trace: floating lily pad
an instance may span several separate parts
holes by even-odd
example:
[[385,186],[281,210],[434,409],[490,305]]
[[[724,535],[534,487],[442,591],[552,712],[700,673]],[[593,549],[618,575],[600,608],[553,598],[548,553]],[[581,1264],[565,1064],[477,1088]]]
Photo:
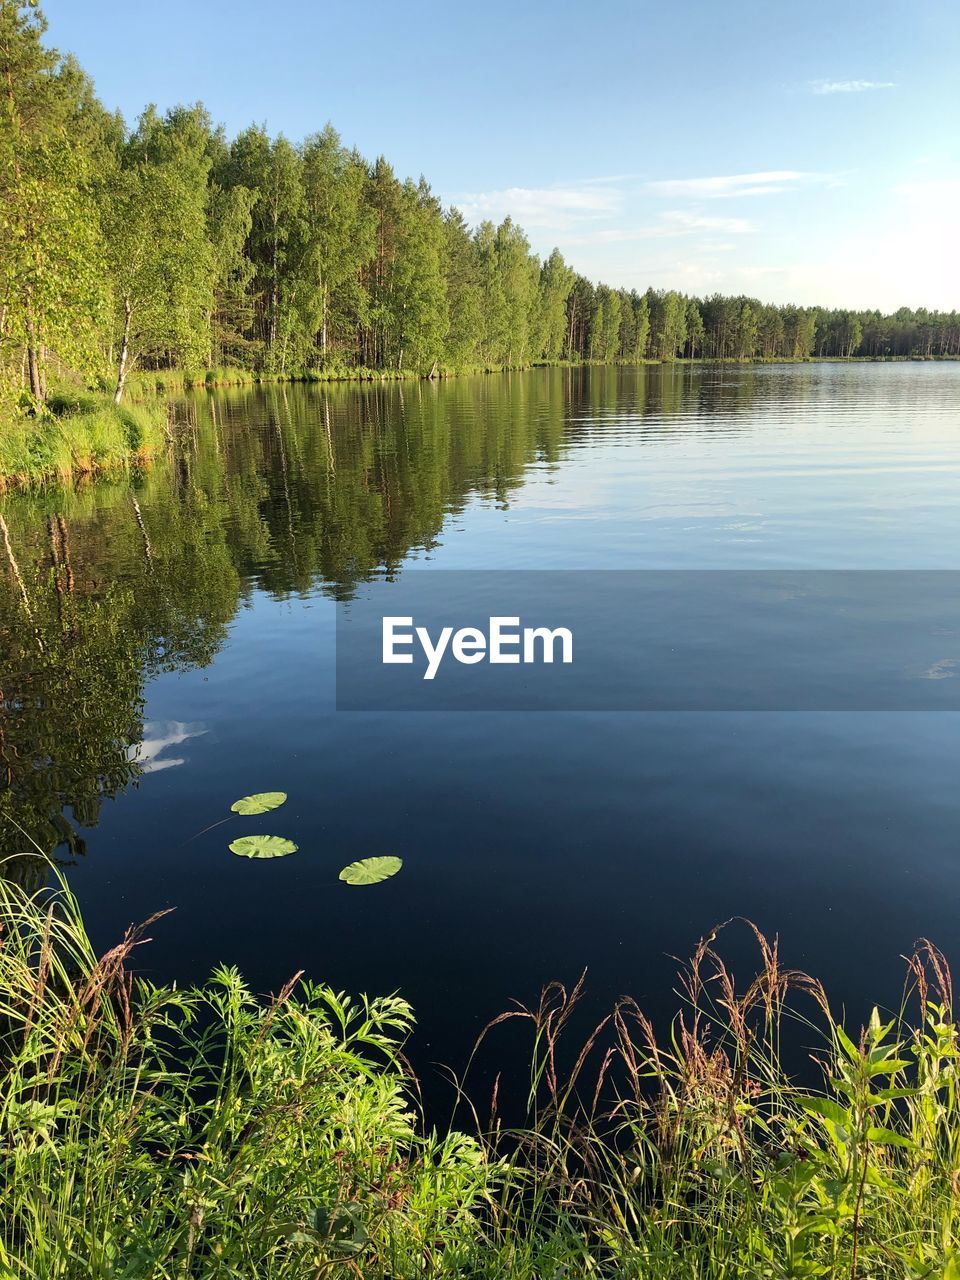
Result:
[[293,841],[279,836],[259,834],[241,837],[231,842],[228,846],[233,853],[243,857],[259,859],[270,859],[282,857],[297,851],[298,847]]
[[261,814],[280,807],[287,799],[287,793],[277,791],[258,793],[244,797],[231,804],[231,811],[244,816],[251,816]]
[[395,875],[402,868],[402,859],[395,856],[380,856],[367,858],[351,863],[342,870],[339,876],[340,880],[352,885],[370,885],[379,883]]

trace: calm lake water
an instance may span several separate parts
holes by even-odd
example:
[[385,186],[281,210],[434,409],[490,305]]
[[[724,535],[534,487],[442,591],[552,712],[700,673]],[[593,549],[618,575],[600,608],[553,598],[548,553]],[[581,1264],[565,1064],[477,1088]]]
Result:
[[[431,715],[334,712],[334,603],[411,567],[450,569],[960,569],[960,364],[814,365],[546,372],[423,385],[264,389],[199,396],[175,403],[177,451],[136,480],[0,499],[23,593],[0,546],[0,668],[6,705],[0,750],[1,805],[66,862],[98,943],[109,944],[128,923],[170,906],[141,962],[158,976],[195,979],[221,960],[236,963],[258,989],[275,989],[298,968],[343,989],[404,992],[420,1015],[415,1056],[460,1064],[480,1025],[515,997],[532,1001],[545,981],[588,973],[587,1016],[627,991],[660,1018],[675,1009],[673,963],[716,923],[739,913],[781,936],[785,962],[812,970],[859,1015],[871,1001],[897,1001],[904,953],[924,934],[955,956],[960,892],[960,716],[932,713],[452,713]],[[281,862],[247,862],[228,853],[228,840],[255,829],[291,836],[301,851]],[[368,891],[339,884],[339,868],[357,857],[397,853],[406,860],[398,878]],[[239,795],[283,788],[290,802],[264,819],[216,825]],[[742,973],[752,961],[744,933],[732,933],[726,949]],[[24,843],[9,825],[0,836],[5,853]]]

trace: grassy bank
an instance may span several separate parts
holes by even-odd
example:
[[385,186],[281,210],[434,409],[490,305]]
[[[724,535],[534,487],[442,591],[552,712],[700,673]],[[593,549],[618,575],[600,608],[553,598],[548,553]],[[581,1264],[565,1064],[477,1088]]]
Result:
[[[663,1042],[631,1003],[620,1005],[580,1053],[563,1040],[576,995],[553,987],[535,1010],[516,1010],[533,1039],[527,1125],[519,1134],[477,1124],[464,1106],[460,1130],[426,1131],[417,1116],[415,1085],[401,1055],[412,1013],[398,997],[352,1001],[321,986],[295,981],[270,1000],[254,997],[234,969],[220,969],[203,985],[186,991],[131,978],[128,967],[139,933],[97,958],[66,889],[35,896],[0,881],[0,1045],[4,1063],[0,1091],[0,1274],[19,1280],[125,1277],[351,1277],[672,1278],[709,1277],[956,1277],[960,1122],[957,1030],[950,1007],[949,980],[939,955],[928,947],[910,963],[915,1021],[904,1011],[849,1035],[833,1020],[818,984],[781,968],[776,950],[761,939],[759,975],[739,992],[711,945],[701,945],[686,976],[687,1008]],[[821,1061],[821,1085],[809,1090],[794,1084],[780,1061],[780,1031],[799,1026]],[[790,1011],[797,998],[810,1017],[799,1025]]]
[[42,415],[13,417],[0,426],[0,485],[33,483],[52,478],[68,479],[72,477],[119,470],[148,457],[163,442],[167,419],[166,405],[159,403],[116,406],[109,397],[88,393],[52,394]]
[[[159,399],[188,391],[282,383],[314,383],[318,384],[423,381],[423,375],[418,372],[341,367],[301,370],[280,376],[231,366],[190,373],[174,369],[138,373],[127,379],[124,403],[118,407],[107,393],[87,391],[51,394],[44,412],[35,416],[9,414],[0,420],[0,487],[116,471],[144,460],[163,443],[168,411]],[[532,366],[570,369],[652,367],[685,367],[693,365],[751,365],[771,363],[865,363],[919,361],[920,357],[819,357],[762,359],[758,358],[722,360],[680,359],[670,361],[648,360],[624,363],[558,361]],[[456,370],[437,369],[435,379],[509,372],[501,367],[474,366]]]
[[[377,369],[345,365],[332,365],[323,369],[301,369],[282,374],[251,370],[238,367],[220,367],[191,373],[180,370],[163,370],[140,372],[127,379],[126,387],[128,396],[137,401],[157,394],[171,394],[191,390],[260,384],[423,381],[425,375],[417,370]],[[835,363],[913,363],[957,361],[959,356],[818,356],[798,356],[701,358],[679,357],[672,359],[647,358],[640,360],[607,361],[590,359],[537,361],[513,370],[504,366],[477,364],[454,369],[438,367],[433,376],[438,380],[454,377],[521,371],[531,368],[639,368],[643,367]]]
[[[140,372],[127,379],[125,392],[131,399],[139,401],[157,394],[173,394],[185,391],[264,384],[302,383],[313,384],[425,381],[426,375],[419,370],[373,369],[359,366],[331,365],[323,369],[313,368],[292,370],[284,374],[250,370],[238,367],[221,367],[192,373],[179,370],[163,370]],[[432,377],[437,380],[453,377],[510,372],[508,367],[473,365],[455,369],[437,367]],[[581,367],[583,361],[566,367]],[[525,364],[519,371],[533,367]]]

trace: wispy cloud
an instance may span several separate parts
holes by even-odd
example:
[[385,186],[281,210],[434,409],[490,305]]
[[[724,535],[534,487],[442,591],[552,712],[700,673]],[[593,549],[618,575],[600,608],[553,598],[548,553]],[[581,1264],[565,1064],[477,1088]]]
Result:
[[809,82],[809,91],[816,95],[825,95],[859,93],[892,88],[896,87],[894,82],[885,82],[860,79],[834,80],[819,79]]
[[663,213],[662,218],[667,225],[683,231],[706,230],[717,231],[729,234],[746,234],[756,230],[755,225],[746,219],[737,217],[717,217],[679,211],[672,211]]
[[621,210],[623,199],[620,190],[607,184],[614,179],[587,179],[575,185],[540,188],[514,187],[486,192],[466,193],[454,198],[454,202],[471,224],[487,219],[498,221],[509,215],[528,228],[547,228],[560,230],[588,220],[613,216]]
[[172,721],[149,723],[144,726],[144,737],[141,743],[131,746],[128,750],[128,759],[137,763],[144,774],[152,773],[179,766],[185,763],[185,758],[179,757],[157,758],[171,746],[177,746],[191,739],[205,734],[208,730],[201,724],[192,724]]
[[742,174],[664,180],[647,183],[648,189],[660,195],[670,197],[713,198],[750,197],[776,194],[797,189],[802,186],[829,181],[830,175],[794,170],[772,170]]
[[752,233],[756,230],[755,225],[746,219],[734,217],[714,217],[682,211],[668,211],[661,214],[657,222],[635,226],[618,226],[585,231],[564,238],[564,245],[598,245],[675,238],[708,231],[737,235]]

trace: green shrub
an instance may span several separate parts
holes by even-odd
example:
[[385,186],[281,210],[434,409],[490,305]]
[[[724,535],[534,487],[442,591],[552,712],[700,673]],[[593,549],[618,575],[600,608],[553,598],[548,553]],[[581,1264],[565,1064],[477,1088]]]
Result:
[[[401,998],[353,1000],[310,982],[292,982],[271,1000],[254,997],[234,969],[220,967],[204,985],[182,990],[129,975],[139,931],[99,958],[88,941],[75,900],[61,882],[36,895],[0,878],[0,1276],[25,1280],[155,1277],[366,1280],[429,1278],[656,1280],[822,1277],[956,1280],[960,1263],[960,1046],[944,959],[927,943],[909,964],[918,1019],[877,1014],[854,1036],[833,1018],[820,985],[782,967],[777,949],[758,934],[760,971],[739,989],[710,941],[700,945],[685,976],[687,1007],[661,1042],[635,1004],[623,1000],[582,1047],[565,1045],[580,990],[550,986],[538,1006],[509,1013],[530,1027],[532,1046],[526,1124],[512,1133],[425,1132],[417,1116],[415,1083],[401,1054],[413,1017]],[[818,1065],[800,1085],[784,1069],[780,1036],[791,1027],[816,1047]]]
[[206,370],[201,383],[209,387],[246,385],[252,384],[258,380],[258,374],[253,370],[231,366],[222,366]]
[[[0,881],[0,1013],[4,1074],[0,1091],[0,1240],[0,1273],[22,1280],[86,1280],[90,1277],[307,1277],[317,1275],[420,1276],[426,1258],[462,1258],[478,1237],[479,1210],[492,1178],[478,1143],[462,1135],[418,1135],[411,1087],[399,1051],[412,1023],[409,1007],[397,997],[355,1001],[313,984],[291,984],[270,1002],[256,999],[233,969],[219,968],[204,986],[183,991],[129,978],[125,966],[139,935],[97,959],[82,927],[74,899],[63,889],[36,897]],[[431,1267],[430,1274],[457,1275],[454,1266]]]
[[50,393],[45,408],[56,417],[63,417],[69,414],[93,413],[102,405],[104,397],[94,392],[70,390],[61,390]]

